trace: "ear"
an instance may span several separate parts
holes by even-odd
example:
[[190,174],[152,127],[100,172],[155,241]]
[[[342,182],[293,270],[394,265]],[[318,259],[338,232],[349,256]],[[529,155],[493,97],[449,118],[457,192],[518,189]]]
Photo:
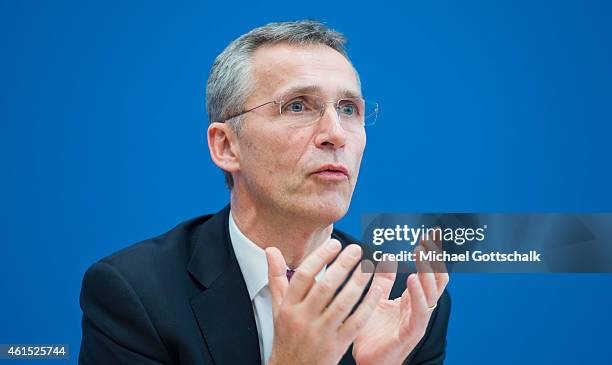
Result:
[[218,167],[230,173],[238,172],[240,170],[239,149],[237,137],[233,129],[226,123],[214,122],[209,125],[207,132],[208,145],[211,158]]

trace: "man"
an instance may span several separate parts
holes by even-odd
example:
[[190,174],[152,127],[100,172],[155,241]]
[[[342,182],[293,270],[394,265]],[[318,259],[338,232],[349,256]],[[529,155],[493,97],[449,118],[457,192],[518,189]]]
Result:
[[359,78],[344,50],[345,37],[316,21],[271,23],[237,38],[216,59],[207,82],[208,144],[212,161],[224,171],[230,191],[230,205],[218,213],[186,221],[162,236],[133,245],[95,263],[85,274],[81,296],[83,336],[79,360],[82,364],[399,364],[407,359],[412,364],[439,364],[444,360],[450,301],[445,288],[449,275],[428,270],[396,281],[395,273],[378,270],[372,279],[372,262],[365,261],[355,270],[362,256],[361,248],[348,236],[332,227],[346,212],[356,183],[366,139],[365,126],[376,116],[377,104],[363,101]]

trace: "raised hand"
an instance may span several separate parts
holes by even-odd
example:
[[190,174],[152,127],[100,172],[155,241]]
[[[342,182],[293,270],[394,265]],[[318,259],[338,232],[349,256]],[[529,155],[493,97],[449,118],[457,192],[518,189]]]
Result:
[[[370,290],[381,290],[383,295],[369,321],[361,330],[353,345],[353,355],[358,365],[379,364],[402,364],[424,335],[432,313],[449,280],[444,263],[437,262],[433,263],[419,260],[421,251],[435,251],[439,249],[435,242],[428,240],[423,240],[415,249],[418,274],[410,274],[407,279],[407,287],[400,298],[392,300],[388,299],[396,276],[396,264],[390,269],[387,262],[379,265]],[[381,270],[384,264],[388,266]]]
[[[362,255],[361,247],[354,245],[350,245],[340,253],[341,244],[333,238],[320,247],[305,259],[293,274],[290,284],[286,276],[286,263],[280,251],[274,247],[266,249],[269,285],[272,296],[274,323],[274,338],[269,364],[337,364],[368,321],[382,296],[381,290],[372,289],[352,314],[352,309],[359,300],[372,275],[374,265],[369,261],[364,261],[362,269],[355,269],[349,281],[335,297],[337,290],[360,260]],[[337,260],[327,269],[322,279],[316,282],[314,277],[337,256]]]

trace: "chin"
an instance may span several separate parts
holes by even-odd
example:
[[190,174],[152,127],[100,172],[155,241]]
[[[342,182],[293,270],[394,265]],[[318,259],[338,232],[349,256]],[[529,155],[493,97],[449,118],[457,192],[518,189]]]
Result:
[[348,202],[344,199],[326,199],[323,195],[310,202],[312,203],[307,205],[307,209],[312,216],[321,221],[330,224],[339,220],[345,215],[348,209]]

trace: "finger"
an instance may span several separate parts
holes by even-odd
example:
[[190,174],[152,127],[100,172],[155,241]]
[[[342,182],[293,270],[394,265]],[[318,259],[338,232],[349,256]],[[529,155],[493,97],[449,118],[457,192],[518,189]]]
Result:
[[353,342],[363,327],[367,324],[378,304],[383,298],[383,292],[380,287],[372,286],[364,299],[355,311],[340,327],[338,331],[339,337],[345,341]]
[[394,283],[396,278],[396,274],[398,266],[397,262],[393,261],[383,261],[378,264],[376,268],[376,272],[372,281],[372,285],[370,287],[370,291],[375,288],[379,288],[381,290],[383,299],[388,299]]
[[418,274],[417,274],[425,295],[427,302],[429,306],[433,306],[436,301],[438,297],[438,293],[436,279],[430,262],[425,260],[420,259],[421,254],[424,250],[420,244],[415,250],[417,254],[416,267],[417,265]]
[[[441,251],[441,250],[440,246],[433,241],[429,240],[430,241],[422,241],[420,246],[424,249],[424,252],[430,252],[437,253]],[[434,272],[447,272],[446,266],[444,261],[440,261],[434,260],[433,261],[429,261],[431,265],[433,273]]]
[[367,284],[372,276],[374,269],[372,262],[368,260],[362,262],[363,267],[355,269],[350,279],[325,311],[322,316],[323,321],[331,328],[338,328],[343,321],[345,320],[361,297]]
[[307,308],[313,313],[321,313],[331,301],[336,293],[337,289],[344,283],[347,277],[361,258],[362,254],[362,250],[358,245],[352,244],[342,251],[332,265],[326,269],[325,273],[322,279],[315,283],[303,302],[305,303]]
[[421,244],[416,247],[415,247],[414,251],[415,255],[415,261],[416,267],[418,272],[429,272],[429,273],[433,272],[431,265],[427,265],[429,261],[423,259],[426,250],[423,245],[422,241]]
[[441,295],[449,281],[449,274],[445,272],[441,273],[437,273],[435,274],[437,287],[438,293],[438,299],[440,295]]
[[268,283],[272,297],[273,311],[275,312],[282,302],[288,287],[288,282],[286,274],[286,263],[280,251],[275,247],[270,247],[265,250],[268,264]]
[[424,293],[424,294],[428,308],[434,306],[437,301],[438,297],[438,293],[437,286],[434,274],[430,272],[424,273],[419,272],[417,275]]
[[431,235],[428,235],[428,241],[433,242],[437,249],[441,249],[443,244],[442,239],[442,232],[441,228],[439,226],[435,227]]
[[[435,272],[436,289],[438,297],[440,296],[449,281],[449,277],[447,268],[444,261],[438,261],[434,260],[433,262],[431,261],[428,262],[431,267],[431,272]],[[430,241],[427,241],[423,243],[425,250],[437,250],[438,246],[434,243]],[[424,272],[426,270],[421,270]]]
[[411,335],[419,334],[423,333],[427,325],[431,312],[428,307],[423,290],[417,276],[413,274],[408,277],[408,289],[410,297],[410,316],[405,318],[405,321],[401,324],[400,331],[400,340]]
[[325,265],[329,263],[337,256],[341,246],[340,242],[335,239],[330,239],[309,255],[295,271],[292,277],[291,284],[287,290],[285,299],[288,304],[294,304],[302,301],[311,288],[314,283],[316,275],[322,270]]

